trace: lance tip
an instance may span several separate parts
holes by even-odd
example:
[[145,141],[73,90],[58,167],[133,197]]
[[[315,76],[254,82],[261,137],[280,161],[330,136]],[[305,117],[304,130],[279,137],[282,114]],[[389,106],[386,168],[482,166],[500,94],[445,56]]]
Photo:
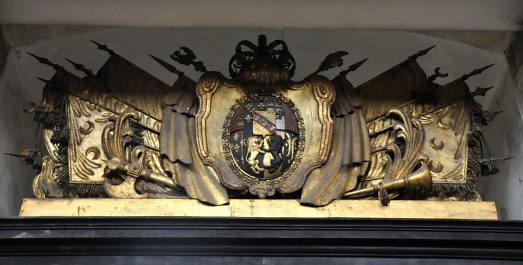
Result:
[[480,87],[478,86],[475,91],[471,93],[471,96],[485,96],[488,91],[494,87],[495,86],[484,87]]
[[30,52],[25,52],[28,54],[40,62],[40,63],[50,65],[50,61],[46,58],[36,55]]
[[37,77],[37,79],[47,84],[51,81],[46,79],[45,79],[41,77]]
[[151,54],[149,54],[150,57],[162,66],[169,71],[178,75],[180,76],[185,74],[184,73],[176,68],[176,67],[171,64],[170,64],[159,58]]
[[434,45],[432,46],[427,48],[419,51],[410,57],[409,58],[409,59],[413,59],[414,60],[420,57],[425,55],[431,50],[438,45]]
[[25,157],[23,155],[11,153],[6,152],[3,154],[15,157]]
[[42,57],[40,57],[30,52],[25,52],[28,54],[33,57],[38,59]]
[[361,60],[351,65],[345,70],[340,73],[343,75],[347,75],[348,73],[356,70],[362,65],[370,58],[368,57],[366,58]]
[[102,50],[107,52],[111,55],[115,54],[114,53],[114,51],[107,46],[109,45],[99,43],[93,40],[90,41],[95,44],[99,50]]
[[468,74],[463,75],[463,80],[465,80],[472,76],[474,76],[480,74],[487,69],[495,65],[496,64],[492,64],[485,66],[481,68],[475,69]]

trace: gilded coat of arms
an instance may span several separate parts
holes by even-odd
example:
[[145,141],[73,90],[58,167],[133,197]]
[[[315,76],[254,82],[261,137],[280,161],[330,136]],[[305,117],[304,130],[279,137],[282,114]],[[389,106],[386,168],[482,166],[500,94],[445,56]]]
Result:
[[303,204],[321,206],[337,199],[378,199],[385,205],[392,199],[480,200],[475,186],[477,175],[496,174],[499,159],[483,153],[481,130],[496,114],[482,110],[473,97],[484,95],[488,88],[479,88],[471,93],[465,81],[489,67],[479,68],[447,84],[438,84],[435,79],[446,75],[437,70],[429,77],[415,60],[433,48],[421,50],[385,72],[357,87],[352,86],[346,75],[362,66],[366,59],[353,64],[331,79],[318,75],[323,71],[342,66],[346,52],[340,51],[328,55],[316,71],[300,81],[292,81],[297,64],[284,41],[278,40],[269,43],[264,35],[260,35],[257,44],[247,41],[239,42],[229,63],[229,78],[218,72],[209,71],[188,47],[182,47],[170,56],[179,64],[190,66],[203,74],[196,83],[174,66],[152,55],[154,60],[179,77],[172,87],[160,81],[123,58],[105,45],[94,43],[111,56],[96,74],[79,63],[70,62],[85,75],[82,79],[44,58],[32,55],[41,62],[57,70],[50,80],[46,79],[42,102],[27,109],[42,126],[46,153],[28,148],[20,156],[38,170],[32,186],[36,197],[191,198],[214,205],[227,204],[230,198],[296,198]]
[[274,195],[276,190],[285,193],[294,192],[301,188],[308,174],[326,161],[330,145],[332,130],[332,120],[330,116],[330,108],[334,100],[335,90],[328,80],[317,77],[298,83],[290,82],[293,73],[294,60],[283,42],[267,44],[263,35],[253,50],[243,51],[244,46],[248,49],[255,45],[240,43],[231,63],[231,76],[238,78],[229,81],[217,74],[207,74],[202,77],[196,87],[200,105],[196,120],[198,152],[202,159],[216,171],[222,183],[232,189],[249,189],[250,193],[263,198]]

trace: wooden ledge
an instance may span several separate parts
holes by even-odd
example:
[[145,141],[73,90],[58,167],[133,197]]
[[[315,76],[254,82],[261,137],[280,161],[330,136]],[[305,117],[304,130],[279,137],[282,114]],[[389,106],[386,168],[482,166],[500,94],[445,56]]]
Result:
[[435,219],[498,220],[495,202],[434,201],[391,201],[390,206],[382,206],[377,200],[337,200],[324,207],[311,207],[300,205],[298,200],[262,200],[232,199],[228,205],[218,206],[209,206],[192,199],[85,199],[76,198],[72,199],[24,199],[21,208],[19,215],[25,217],[48,216],[170,216],[205,217],[251,217],[274,218],[400,218]]

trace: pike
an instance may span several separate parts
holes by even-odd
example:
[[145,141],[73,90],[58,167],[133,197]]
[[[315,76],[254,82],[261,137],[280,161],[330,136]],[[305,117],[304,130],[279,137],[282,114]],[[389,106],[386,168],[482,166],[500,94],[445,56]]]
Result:
[[486,122],[490,122],[498,115],[504,111],[501,110],[499,111],[492,112],[490,111],[484,111],[483,110],[482,115]]
[[67,61],[73,65],[76,70],[83,72],[86,76],[93,77],[94,75],[91,69],[86,68],[83,64],[77,63],[67,58],[66,59]]
[[492,86],[488,87],[484,87],[486,88],[478,87],[477,87],[475,91],[471,93],[470,94],[471,97],[480,96],[485,96],[488,91],[494,87]]
[[29,52],[25,52],[28,54],[33,57],[37,60],[42,64],[44,64],[52,67],[53,69],[58,70],[63,70],[64,68],[60,65],[56,64],[52,62],[48,59],[43,57],[41,57]]
[[9,156],[21,158],[23,160],[27,158],[27,155],[17,154],[5,152],[4,154]]
[[342,57],[348,55],[348,52],[344,51],[337,51],[326,56],[320,65],[317,70],[310,74],[309,76],[315,75],[321,72],[326,71],[332,68],[339,67],[343,65],[343,61]]
[[115,55],[115,52],[111,49],[105,44],[101,44],[93,40],[90,41],[95,44],[99,50],[101,50],[105,51],[111,55]]
[[506,157],[491,157],[484,159],[480,159],[480,163],[494,163],[506,161],[515,158],[512,156],[508,156]]
[[420,57],[425,55],[431,50],[438,45],[434,45],[432,46],[427,48],[419,51],[416,53],[408,57],[408,60],[415,60]]
[[477,75],[481,74],[482,72],[491,67],[495,65],[494,64],[490,64],[490,65],[485,66],[481,68],[475,69],[468,74],[463,75],[461,78],[462,80],[466,80],[471,77]]
[[169,71],[178,75],[179,76],[183,76],[184,74],[185,73],[179,70],[174,66],[159,58],[151,54],[148,55],[162,66]]
[[340,71],[340,75],[344,75],[345,76],[350,72],[352,72],[356,70],[368,60],[369,59],[368,57],[355,63],[351,65],[345,70],[341,72]]

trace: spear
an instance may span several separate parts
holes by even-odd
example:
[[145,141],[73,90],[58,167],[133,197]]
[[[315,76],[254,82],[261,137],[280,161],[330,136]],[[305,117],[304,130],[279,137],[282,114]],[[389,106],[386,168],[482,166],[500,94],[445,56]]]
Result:
[[500,111],[493,112],[489,111],[484,111],[482,112],[482,116],[485,120],[486,122],[490,122],[499,114],[503,112],[502,110]]
[[90,77],[94,76],[94,75],[91,69],[86,68],[83,64],[77,63],[67,58],[66,59],[67,61],[73,65],[76,70],[83,72],[86,76],[90,76]]
[[33,57],[37,60],[42,64],[48,65],[57,70],[63,69],[63,67],[50,61],[49,59],[35,55],[35,54],[29,52],[25,52],[28,54]]
[[476,75],[480,74],[487,69],[493,66],[495,64],[491,64],[481,68],[475,69],[468,74],[466,74],[461,77],[463,80],[467,80],[468,78],[473,76]]
[[167,70],[180,76],[182,76],[185,74],[181,71],[180,71],[174,66],[159,58],[154,56],[155,55],[150,54],[148,55],[152,58],[162,66],[167,69]]
[[359,61],[351,65],[345,70],[341,72],[340,71],[340,75],[344,75],[345,76],[350,72],[352,72],[356,70],[368,60],[370,58],[366,58],[364,59]]
[[339,67],[343,65],[343,61],[342,57],[347,55],[349,53],[345,51],[337,51],[326,56],[316,71],[315,71],[308,76],[311,76],[317,74],[321,72],[326,71],[332,68]]
[[409,60],[415,60],[420,57],[425,55],[431,50],[435,47],[437,46],[435,45],[432,46],[427,48],[419,51],[416,53],[408,57]]
[[505,157],[491,157],[484,159],[480,159],[480,163],[484,163],[501,162],[515,158],[512,156],[507,156]]
[[484,87],[486,88],[479,87],[478,86],[474,92],[470,93],[470,96],[474,97],[475,96],[485,96],[487,91],[488,91],[494,87],[492,86],[488,87]]
[[105,44],[101,44],[93,40],[90,41],[92,42],[96,45],[99,50],[101,50],[105,51],[111,55],[113,55],[116,53]]

